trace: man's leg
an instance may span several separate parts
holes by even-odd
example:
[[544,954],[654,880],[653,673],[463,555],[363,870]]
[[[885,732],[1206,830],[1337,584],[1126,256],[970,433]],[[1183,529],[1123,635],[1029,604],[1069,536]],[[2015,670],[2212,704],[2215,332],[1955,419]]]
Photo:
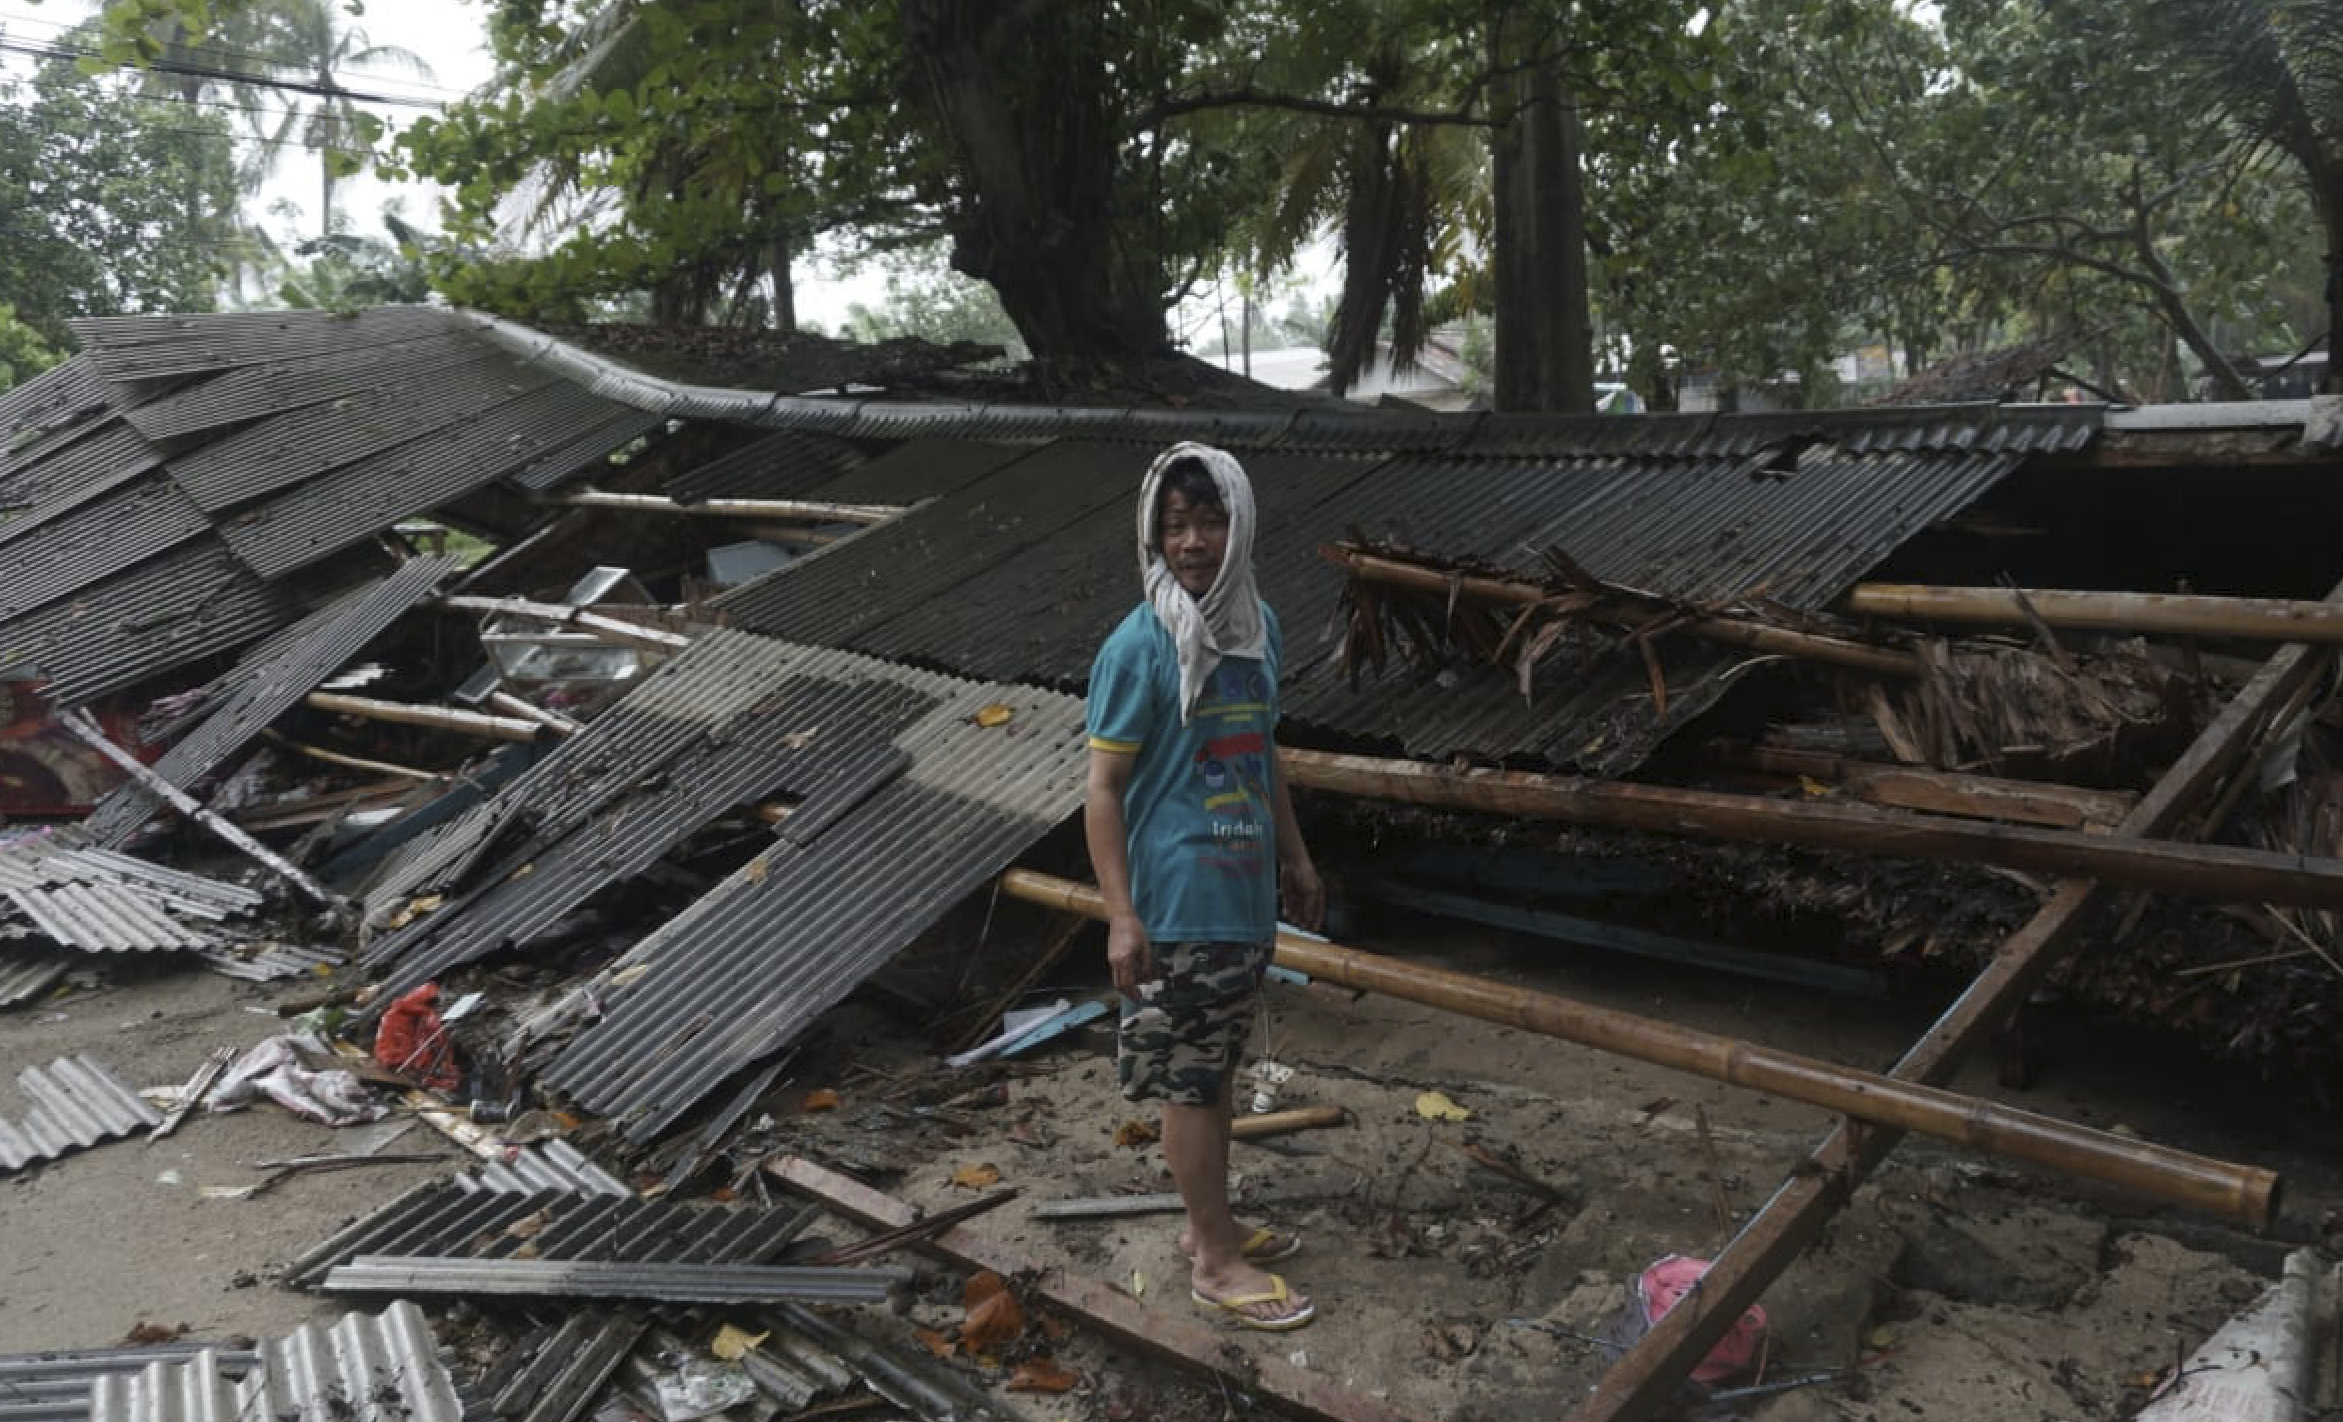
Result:
[[[1163,1147],[1167,1163],[1186,1210],[1189,1237],[1193,1240],[1191,1288],[1213,1301],[1271,1293],[1277,1285],[1270,1274],[1248,1262],[1242,1254],[1243,1236],[1230,1208],[1227,1192],[1231,1103],[1226,1091],[1218,1103],[1206,1105],[1166,1104],[1163,1108]],[[1290,1293],[1284,1298],[1240,1306],[1240,1312],[1266,1320],[1290,1317],[1309,1307],[1305,1295]]]

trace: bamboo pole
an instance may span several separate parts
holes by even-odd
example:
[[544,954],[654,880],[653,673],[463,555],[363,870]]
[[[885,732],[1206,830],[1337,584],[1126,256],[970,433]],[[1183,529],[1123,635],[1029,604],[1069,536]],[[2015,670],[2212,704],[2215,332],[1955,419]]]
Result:
[[668,513],[672,514],[810,522],[844,522],[868,525],[889,522],[908,510],[903,506],[795,500],[713,499],[684,503],[663,496],[594,491],[585,491],[542,500],[557,506]]
[[534,722],[562,736],[573,735],[585,728],[581,723],[570,717],[556,713],[503,690],[490,692],[485,703],[507,714]]
[[[1281,933],[1276,941],[1276,963],[1319,979],[1535,1032],[1960,1144],[1976,1150],[2112,1184],[2161,1202],[2196,1209],[2256,1227],[2267,1225],[2275,1209],[2281,1180],[2271,1171],[2237,1165],[2072,1124],[1928,1085],[1861,1071],[1735,1039],[1468,975]],[[999,881],[1009,896],[1102,920],[1104,899],[1090,886],[1014,868]]]
[[1975,862],[2220,900],[2343,909],[2343,860],[2216,845],[2201,845],[1893,812],[1866,806],[1817,803],[1484,768],[1461,769],[1417,762],[1279,748],[1279,764],[1294,787],[1437,807],[1701,837],[1808,845],[1877,855]]
[[2038,622],[2056,629],[2241,639],[2343,646],[2343,605],[2316,601],[2226,596],[1907,585],[1859,584],[1846,598],[1847,609],[1857,614],[1964,625],[2031,626]]
[[264,730],[263,735],[268,740],[298,754],[325,763],[413,780],[437,783],[451,782],[455,777],[451,775],[343,754],[294,740],[274,730]]
[[547,728],[539,722],[442,707],[414,705],[328,692],[311,692],[305,699],[306,704],[318,710],[385,722],[437,729],[487,738],[522,743],[535,743]]
[[[1852,1119],[1841,1121],[1787,1177],[1770,1200],[1719,1253],[1683,1305],[1669,1311],[1608,1370],[1593,1393],[1570,1413],[1571,1422],[1643,1422],[1666,1408],[1692,1370],[1766,1287],[1819,1235],[1836,1211],[1897,1144],[1901,1133]],[[2033,919],[2003,943],[1990,963],[1893,1068],[1895,1079],[1925,1083],[1941,1083],[2078,944],[2090,914],[2107,896],[2101,884],[2074,877],[2061,882]],[[2323,676],[2333,665],[2333,655],[2296,643],[2276,652],[2117,827],[2115,835],[2154,836],[2171,831],[2232,775],[2297,687]],[[2343,584],[2328,597],[2343,601]]]
[[[1720,617],[1694,617],[1677,625],[1677,629],[1710,641],[1777,655],[1785,655],[1889,676],[1916,678],[1923,673],[1919,660],[1907,653],[1826,636]],[[1554,592],[1535,583],[1448,573],[1336,546],[1328,554],[1354,576],[1367,581],[1441,596],[1458,595],[1474,600],[1527,606],[1550,601]],[[1594,613],[1599,620],[1624,622],[1631,631],[1655,624],[1661,614],[1622,618],[1614,614]]]
[[77,708],[58,713],[57,721],[126,773],[141,786],[201,826],[299,888],[305,894],[338,913],[348,909],[348,903],[221,816],[206,807],[124,749],[112,742],[86,711]]
[[565,604],[539,602],[527,599],[468,596],[451,596],[439,598],[434,605],[448,611],[526,616],[585,632],[607,642],[655,651],[674,652],[690,645],[690,637]]

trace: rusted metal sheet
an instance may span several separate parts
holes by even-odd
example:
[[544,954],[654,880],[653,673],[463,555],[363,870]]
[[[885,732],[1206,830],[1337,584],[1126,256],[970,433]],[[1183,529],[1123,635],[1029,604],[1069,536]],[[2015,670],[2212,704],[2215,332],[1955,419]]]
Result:
[[[251,657],[225,680],[226,694],[217,706],[152,766],[157,775],[184,790],[227,762],[310,691],[350,661],[405,612],[434,595],[463,568],[460,557],[415,558],[377,582],[348,594],[302,621],[292,636],[272,640],[265,656]],[[125,782],[102,801],[83,827],[95,842],[109,847],[123,843],[162,807],[154,792],[134,782]]]
[[99,1062],[83,1053],[25,1069],[18,1074],[18,1089],[31,1108],[15,1122],[0,1117],[0,1171],[8,1172],[160,1124],[161,1116]]
[[[909,759],[908,768],[827,822],[809,841],[794,816],[777,830],[775,845],[631,949],[604,990],[604,1016],[581,1032],[541,1077],[597,1111],[622,1120],[629,1140],[651,1140],[734,1073],[780,1049],[988,876],[1073,813],[1081,797],[1084,761],[1080,702],[1052,692],[959,680],[839,652],[791,645],[738,632],[705,637],[687,654],[705,673],[669,685],[703,699],[751,697],[761,688],[882,681],[924,698],[928,706],[890,739]],[[986,727],[976,713],[996,704],[1007,721]]]

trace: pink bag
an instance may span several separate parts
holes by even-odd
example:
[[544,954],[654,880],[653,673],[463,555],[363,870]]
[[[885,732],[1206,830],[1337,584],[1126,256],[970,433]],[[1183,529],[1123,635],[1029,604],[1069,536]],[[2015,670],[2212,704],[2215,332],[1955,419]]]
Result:
[[[1631,1287],[1646,1331],[1696,1287],[1711,1261],[1671,1254],[1652,1264],[1632,1281]],[[1769,1326],[1763,1308],[1753,1305],[1744,1311],[1725,1335],[1692,1372],[1691,1379],[1704,1387],[1746,1371],[1755,1361]]]

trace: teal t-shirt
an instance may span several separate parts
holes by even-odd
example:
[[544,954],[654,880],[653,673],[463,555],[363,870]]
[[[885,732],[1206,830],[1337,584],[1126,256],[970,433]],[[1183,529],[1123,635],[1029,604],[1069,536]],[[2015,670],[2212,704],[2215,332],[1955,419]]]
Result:
[[1223,657],[1212,673],[1187,724],[1179,717],[1179,670],[1176,648],[1151,606],[1142,603],[1108,636],[1091,670],[1086,727],[1091,747],[1136,757],[1124,805],[1133,905],[1153,942],[1273,942],[1277,919],[1275,826],[1271,794],[1281,643],[1278,622],[1265,606],[1267,647],[1262,658]]

